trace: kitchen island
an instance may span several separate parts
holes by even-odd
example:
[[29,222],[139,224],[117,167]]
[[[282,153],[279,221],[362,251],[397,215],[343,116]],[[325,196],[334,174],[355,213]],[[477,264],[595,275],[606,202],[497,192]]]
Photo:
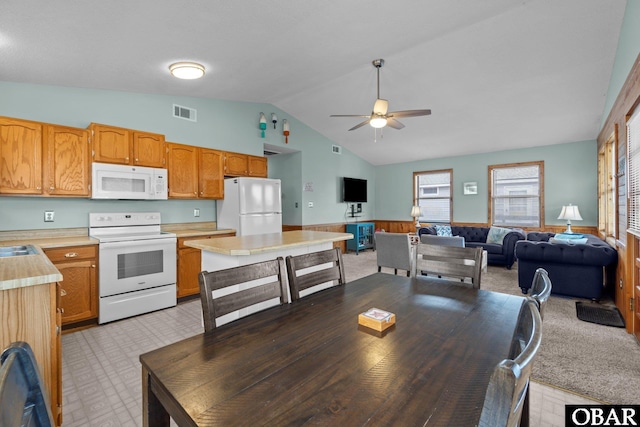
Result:
[[[254,263],[292,255],[299,255],[333,248],[333,243],[346,240],[352,239],[353,235],[349,233],[326,232],[306,230],[287,231],[287,232],[245,236],[225,237],[213,239],[186,240],[183,245],[195,248],[201,249],[202,253],[201,263],[203,271],[215,271]],[[248,310],[241,310],[239,314],[232,313],[219,319],[219,325],[235,319],[239,317],[273,305],[271,301],[263,304],[259,304]],[[245,289],[250,286],[243,285],[240,289]]]

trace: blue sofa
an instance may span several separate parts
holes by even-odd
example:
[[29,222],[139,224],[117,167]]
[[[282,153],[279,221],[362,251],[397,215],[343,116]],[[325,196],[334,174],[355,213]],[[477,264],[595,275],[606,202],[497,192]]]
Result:
[[590,235],[585,235],[587,242],[582,244],[577,244],[555,240],[549,241],[556,234],[540,232],[530,232],[527,236],[527,240],[518,242],[515,251],[518,262],[518,282],[522,292],[526,294],[531,286],[535,270],[540,267],[544,268],[549,274],[552,284],[552,293],[567,296],[599,300],[605,289],[604,271],[614,274],[617,261],[617,251],[608,244],[596,236]]
[[[515,246],[518,241],[525,239],[525,234],[523,230],[514,227],[511,232],[507,233],[504,237],[502,244],[486,243],[490,227],[456,226],[451,226],[452,235],[456,236],[460,236],[464,238],[466,247],[481,247],[487,251],[488,256],[487,263],[490,265],[502,265],[510,270],[515,260]],[[428,234],[437,235],[435,225],[419,228],[418,235]]]

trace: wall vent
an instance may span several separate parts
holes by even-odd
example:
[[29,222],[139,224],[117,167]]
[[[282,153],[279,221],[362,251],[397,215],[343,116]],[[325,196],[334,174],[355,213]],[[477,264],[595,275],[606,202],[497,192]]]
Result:
[[173,116],[177,118],[183,119],[195,122],[197,121],[197,110],[192,108],[181,106],[173,103]]
[[332,145],[332,153],[337,154],[341,154],[342,150],[340,146],[336,145]]

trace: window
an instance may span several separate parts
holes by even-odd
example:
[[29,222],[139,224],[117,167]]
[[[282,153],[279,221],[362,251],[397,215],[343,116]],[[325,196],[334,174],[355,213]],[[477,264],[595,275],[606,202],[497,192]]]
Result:
[[451,190],[452,176],[452,169],[442,170],[418,172],[414,172],[414,191],[413,191],[415,203],[421,208],[420,222],[441,223],[451,223],[452,217],[452,194]]
[[489,209],[490,224],[500,226],[510,226],[538,228],[545,223],[542,209],[543,203],[543,170],[544,163],[540,161],[523,163],[498,165],[489,166],[489,180],[490,184],[489,193],[490,200]]
[[599,151],[598,156],[598,229],[601,239],[612,239],[614,245],[617,236],[616,225],[616,208],[615,204],[616,196],[616,158],[615,151],[617,138],[614,133]]

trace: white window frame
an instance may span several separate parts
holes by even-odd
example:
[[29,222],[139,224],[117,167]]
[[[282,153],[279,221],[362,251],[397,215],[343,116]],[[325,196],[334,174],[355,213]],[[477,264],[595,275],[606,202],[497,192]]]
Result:
[[[425,206],[419,202],[421,200],[426,201],[447,200],[449,208],[449,216],[447,221],[435,220],[435,217],[429,217],[429,209],[421,209],[421,216],[417,219],[421,222],[430,223],[451,223],[453,216],[453,169],[443,169],[441,170],[435,170],[415,172],[413,174],[413,204],[423,207]],[[432,196],[430,197],[421,197],[418,184],[419,182],[419,177],[425,175],[449,174],[449,195],[440,195],[439,187],[436,192],[437,197]]]
[[[534,161],[532,162],[525,162],[508,164],[490,165],[488,168],[488,178],[489,188],[488,194],[489,224],[494,226],[495,220],[495,206],[496,200],[503,200],[507,201],[516,198],[524,200],[531,199],[538,199],[538,226],[532,226],[531,224],[507,223],[502,223],[497,225],[508,227],[525,227],[529,229],[542,229],[544,226],[544,161]],[[510,195],[500,196],[494,196],[494,171],[501,169],[528,168],[533,166],[538,167],[538,184],[539,188],[538,195],[524,196],[520,195],[508,196]]]

